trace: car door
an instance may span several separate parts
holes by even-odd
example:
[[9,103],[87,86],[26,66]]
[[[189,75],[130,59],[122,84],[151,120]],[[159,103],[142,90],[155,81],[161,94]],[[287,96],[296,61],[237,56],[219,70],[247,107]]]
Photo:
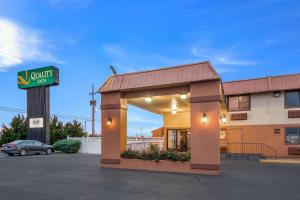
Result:
[[28,152],[29,153],[34,153],[35,151],[34,144],[32,140],[25,140],[22,145],[22,147],[26,149]]
[[36,152],[39,152],[40,153],[45,151],[44,146],[44,144],[42,142],[38,141],[34,141],[34,144]]

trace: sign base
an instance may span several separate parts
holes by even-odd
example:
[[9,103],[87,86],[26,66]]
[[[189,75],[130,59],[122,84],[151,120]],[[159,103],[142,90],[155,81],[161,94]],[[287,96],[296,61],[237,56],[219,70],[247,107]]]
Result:
[[42,86],[40,87],[28,88],[27,91],[27,139],[32,140],[37,140],[47,144],[51,143],[50,142],[50,88],[46,86]]

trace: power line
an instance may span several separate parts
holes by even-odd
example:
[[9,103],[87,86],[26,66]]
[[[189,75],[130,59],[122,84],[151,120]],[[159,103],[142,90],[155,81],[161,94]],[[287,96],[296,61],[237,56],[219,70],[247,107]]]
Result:
[[[53,113],[52,112],[51,117],[56,116],[60,118],[69,119],[75,119],[88,122],[90,122],[93,120],[90,118],[78,116],[70,115],[61,114]],[[5,111],[9,112],[22,113],[22,114],[27,113],[27,110],[23,109],[14,108],[8,107],[1,107],[0,105],[0,111]],[[142,131],[149,132],[153,130],[149,128],[148,128],[133,126],[128,126],[129,129],[138,129],[138,130],[142,129]],[[97,123],[101,123],[99,118],[94,121]]]
[[[78,116],[69,115],[53,113],[51,114],[52,118],[54,116],[60,117],[58,118],[74,119],[85,121],[92,121],[92,119],[86,117],[82,117]],[[14,108],[6,107],[0,107],[0,111],[14,112],[17,113],[27,113],[27,110]],[[96,122],[100,123],[100,120],[95,120]]]

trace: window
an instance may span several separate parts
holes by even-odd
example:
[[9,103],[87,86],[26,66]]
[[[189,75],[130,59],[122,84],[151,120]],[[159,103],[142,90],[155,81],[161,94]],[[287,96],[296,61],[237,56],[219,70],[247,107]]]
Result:
[[25,142],[24,140],[22,144],[25,146],[33,146],[34,145],[33,141],[29,140],[25,140]]
[[298,128],[286,128],[285,143],[288,144],[300,144],[300,127],[296,127]]
[[250,110],[250,95],[244,95],[242,96],[233,96],[229,97],[229,102],[228,100],[229,106],[228,104],[229,111],[245,111]]
[[169,129],[167,133],[167,149],[175,149],[181,151],[187,151],[187,150],[189,147],[188,140],[189,142],[189,130],[184,129],[180,130],[176,129]]
[[36,146],[43,146],[43,143],[39,141],[33,141]]
[[220,132],[220,140],[225,140],[226,138],[226,129],[221,129]]
[[168,144],[167,148],[170,149],[175,149],[176,145],[176,130],[168,130],[167,135],[168,142],[167,146]]
[[300,91],[288,91],[290,92],[285,92],[285,107],[287,108],[291,108],[300,107]]
[[280,129],[274,129],[274,134],[280,134]]

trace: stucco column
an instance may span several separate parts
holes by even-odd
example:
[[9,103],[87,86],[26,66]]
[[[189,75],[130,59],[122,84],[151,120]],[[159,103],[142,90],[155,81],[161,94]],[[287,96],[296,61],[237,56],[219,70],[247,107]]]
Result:
[[[204,169],[219,170],[220,162],[220,155],[219,132],[220,103],[221,86],[220,81],[211,81],[207,82],[191,83],[191,94],[190,104],[191,124],[191,169]],[[201,120],[204,112],[207,116],[207,123],[203,124]]]
[[[101,163],[112,164],[120,164],[120,153],[126,149],[127,135],[127,100],[122,98],[122,94],[119,92],[114,92],[112,93],[101,93],[101,125],[102,123],[101,132],[102,136],[101,141]],[[109,118],[112,120],[110,125],[106,124]]]

